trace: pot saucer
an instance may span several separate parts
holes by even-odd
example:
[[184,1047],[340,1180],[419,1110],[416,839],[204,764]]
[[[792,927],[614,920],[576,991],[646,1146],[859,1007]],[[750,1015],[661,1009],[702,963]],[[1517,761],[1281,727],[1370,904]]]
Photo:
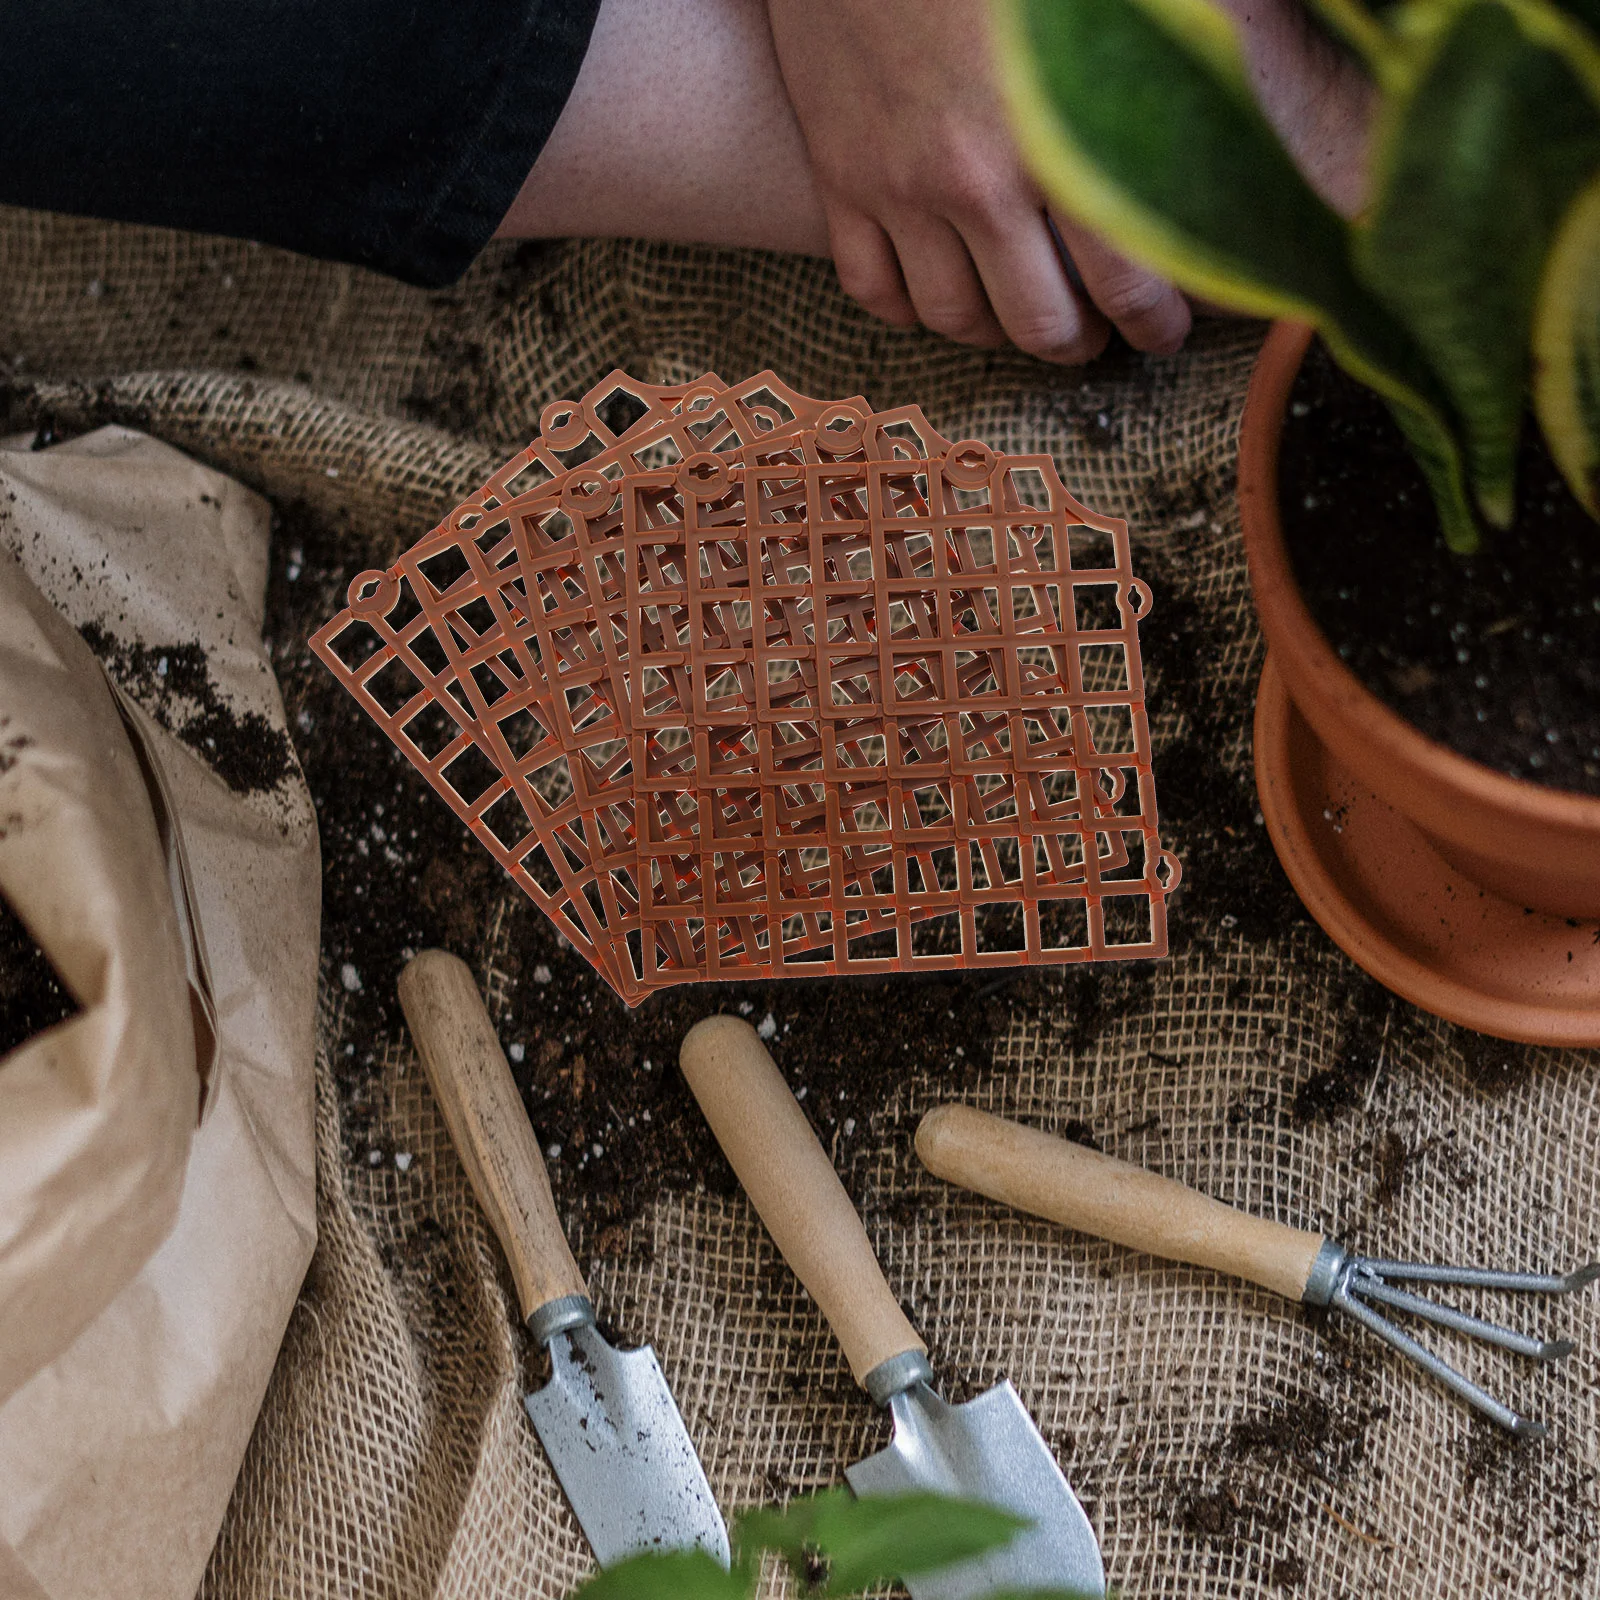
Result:
[[1600,925],[1527,911],[1476,886],[1449,865],[1411,821],[1359,784],[1330,755],[1293,704],[1269,654],[1258,693],[1254,734],[1256,777],[1263,816],[1275,849],[1297,893],[1325,931],[1353,960],[1400,996],[1450,1021],[1502,1038],[1552,1046],[1600,1047]]

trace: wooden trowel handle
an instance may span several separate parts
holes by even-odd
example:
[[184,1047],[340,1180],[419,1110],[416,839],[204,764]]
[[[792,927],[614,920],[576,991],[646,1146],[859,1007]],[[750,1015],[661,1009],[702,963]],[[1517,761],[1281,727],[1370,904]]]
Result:
[[457,957],[441,950],[426,950],[409,961],[398,982],[400,1000],[430,1084],[473,1189],[510,1262],[524,1318],[554,1300],[587,1294],[585,1282],[562,1230],[542,1156],[504,1054],[470,969]]
[[942,1105],[925,1114],[916,1136],[916,1149],[926,1168],[943,1179],[1084,1233],[1171,1260],[1217,1269],[1249,1280],[1299,1301],[1323,1241],[1321,1236],[1242,1213],[1165,1177],[1047,1134],[961,1105]]
[[687,1034],[679,1054],[683,1072],[721,1146],[786,1262],[813,1296],[837,1336],[856,1381],[895,1356],[926,1351],[889,1289],[858,1214],[804,1114],[753,1027],[739,1018],[723,1015],[703,1019]]

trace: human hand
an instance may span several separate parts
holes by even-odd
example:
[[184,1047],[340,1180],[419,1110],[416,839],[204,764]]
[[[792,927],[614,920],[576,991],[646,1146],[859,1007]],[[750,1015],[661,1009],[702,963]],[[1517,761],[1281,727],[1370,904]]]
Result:
[[[1046,360],[1076,364],[1100,354],[1114,324],[1133,347],[1154,353],[1177,350],[1191,326],[1189,305],[1170,284],[1121,256],[1046,199],[1023,167],[1001,106],[986,0],[768,0],[779,65],[808,149],[842,286],[870,311],[896,326],[921,323],[960,342],[989,346],[1011,343]],[[1359,199],[1368,97],[1359,73],[1305,21],[1297,0],[1224,0],[1243,35],[1262,104],[1312,178],[1337,203]]]

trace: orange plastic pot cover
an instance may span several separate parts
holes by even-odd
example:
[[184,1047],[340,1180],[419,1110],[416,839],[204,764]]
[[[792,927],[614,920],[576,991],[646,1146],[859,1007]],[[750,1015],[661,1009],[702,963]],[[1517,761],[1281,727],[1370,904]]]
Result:
[[1048,456],[1011,456],[939,436],[915,406],[874,413],[860,397],[827,404],[794,393],[768,371],[730,388],[709,375],[688,386],[646,386],[616,372],[582,400],[546,407],[537,439],[388,570],[362,573],[312,647],[509,873],[629,1004],[680,981],[1046,964],[1166,953],[1165,905],[1180,868],[1160,843],[1137,631],[1152,596],[1132,572],[1126,523],[1091,512],[1065,491]]

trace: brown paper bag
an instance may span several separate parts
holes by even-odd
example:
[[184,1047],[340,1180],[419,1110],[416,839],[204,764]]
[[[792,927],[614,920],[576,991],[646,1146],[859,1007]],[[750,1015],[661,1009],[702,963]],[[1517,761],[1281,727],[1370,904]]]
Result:
[[[315,1239],[312,1068],[320,881],[313,811],[285,738],[282,706],[260,639],[267,559],[268,507],[241,486],[134,432],[112,427],[42,453],[0,444],[0,664],[0,887],[81,1009],[0,1061],[0,1595],[189,1597],[198,1586]],[[111,681],[73,628],[91,625]],[[229,761],[217,738],[231,731],[248,759]]]

